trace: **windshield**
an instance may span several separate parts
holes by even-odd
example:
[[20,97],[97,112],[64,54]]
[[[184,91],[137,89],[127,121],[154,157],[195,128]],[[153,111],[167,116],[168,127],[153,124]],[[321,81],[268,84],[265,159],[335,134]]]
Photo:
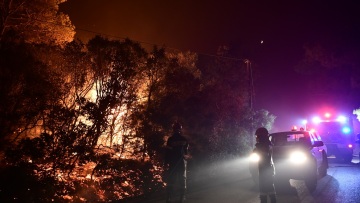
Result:
[[298,134],[275,134],[271,135],[271,140],[275,147],[276,146],[282,146],[298,144],[303,144],[307,145],[311,144],[309,137],[305,134],[304,133],[300,134],[296,133]]

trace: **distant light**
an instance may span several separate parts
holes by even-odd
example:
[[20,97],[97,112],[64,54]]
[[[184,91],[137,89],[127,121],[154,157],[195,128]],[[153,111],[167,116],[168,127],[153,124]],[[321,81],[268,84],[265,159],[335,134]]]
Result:
[[260,43],[263,44],[264,42],[262,39]]
[[321,122],[321,119],[319,117],[315,117],[311,120],[316,124],[317,124]]
[[291,130],[294,131],[298,130],[297,129],[297,126],[294,125]]
[[345,123],[347,119],[345,116],[344,116],[340,116],[336,119],[338,122]]
[[306,119],[302,121],[302,124],[306,125],[308,122]]
[[348,144],[348,148],[353,148],[353,145],[352,144]]
[[342,130],[342,132],[346,134],[350,133],[351,129],[348,127],[343,127]]
[[325,118],[330,118],[331,114],[330,113],[326,113],[324,114]]

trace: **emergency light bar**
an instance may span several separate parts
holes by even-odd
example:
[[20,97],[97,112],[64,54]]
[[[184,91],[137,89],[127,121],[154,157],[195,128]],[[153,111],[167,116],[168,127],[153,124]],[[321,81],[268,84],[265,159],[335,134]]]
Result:
[[314,117],[312,120],[313,122],[317,124],[321,122],[322,120],[318,117]]
[[321,122],[329,122],[333,121],[342,123],[346,123],[347,119],[347,117],[342,115],[339,116],[335,119],[331,119],[331,114],[327,113],[324,116],[325,119],[321,119],[321,118],[317,116],[312,118],[312,122],[316,124],[320,123]]
[[345,123],[347,119],[345,116],[340,116],[335,120],[342,123]]

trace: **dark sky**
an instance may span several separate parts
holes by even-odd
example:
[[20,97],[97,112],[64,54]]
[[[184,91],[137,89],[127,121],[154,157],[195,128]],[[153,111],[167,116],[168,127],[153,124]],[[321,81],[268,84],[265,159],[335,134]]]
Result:
[[247,57],[251,59],[255,72],[259,73],[260,81],[256,81],[255,88],[255,108],[265,108],[278,117],[273,130],[285,130],[296,124],[307,114],[306,107],[299,101],[298,96],[303,92],[303,87],[299,81],[300,77],[293,71],[294,66],[302,59],[304,54],[303,45],[307,43],[319,43],[359,47],[360,29],[360,4],[355,0],[289,0],[285,1],[273,0],[69,0],[61,6],[63,12],[69,14],[71,20],[77,29],[77,37],[84,39],[92,36],[94,32],[122,38],[129,38],[135,41],[141,42],[144,47],[158,45],[185,51],[189,50],[201,54],[215,54],[218,46],[224,44],[241,49],[247,50]]

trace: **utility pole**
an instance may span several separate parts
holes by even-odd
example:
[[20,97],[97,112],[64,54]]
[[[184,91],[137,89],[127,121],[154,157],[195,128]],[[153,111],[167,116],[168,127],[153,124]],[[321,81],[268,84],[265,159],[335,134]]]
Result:
[[[246,65],[247,70],[248,74],[248,89],[249,107],[252,115],[253,111],[253,103],[254,91],[253,76],[251,62],[249,59],[245,59],[243,60]],[[254,131],[253,121],[253,117],[251,114],[250,123],[251,121],[250,130],[250,141],[251,147],[254,146],[254,135],[253,137]]]
[[248,86],[249,90],[248,89],[249,102],[249,106],[252,111],[253,107],[253,102],[254,92],[253,75],[252,70],[251,61],[247,59],[244,59],[244,64],[245,62],[246,66],[249,76],[249,81],[247,82],[249,82]]

